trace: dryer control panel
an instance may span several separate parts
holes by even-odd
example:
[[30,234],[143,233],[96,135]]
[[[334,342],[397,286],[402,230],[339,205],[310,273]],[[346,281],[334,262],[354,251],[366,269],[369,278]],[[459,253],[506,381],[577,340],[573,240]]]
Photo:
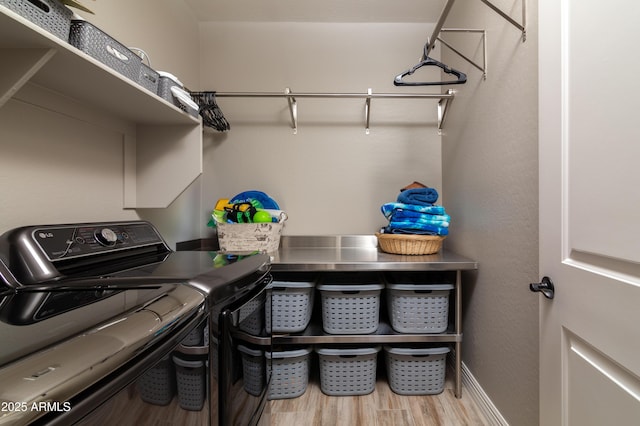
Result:
[[104,265],[115,265],[117,261],[127,261],[151,255],[170,253],[171,250],[153,225],[145,221],[131,221],[127,222],[115,222],[30,226],[17,228],[0,236],[0,254],[21,284],[30,284],[62,278],[72,272],[93,270],[97,273]]
[[112,223],[54,227],[49,226],[35,228],[32,232],[32,238],[38,245],[50,261],[54,262],[61,259],[67,259],[80,256],[88,256],[103,253],[165,243],[153,226],[145,221],[136,223]]

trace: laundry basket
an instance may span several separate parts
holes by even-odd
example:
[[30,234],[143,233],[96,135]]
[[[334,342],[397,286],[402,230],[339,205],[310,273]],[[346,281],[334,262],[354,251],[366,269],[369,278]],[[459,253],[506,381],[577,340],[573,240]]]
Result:
[[322,321],[324,331],[331,334],[367,334],[376,332],[379,324],[380,302],[380,294],[384,286],[380,283],[377,275],[368,275],[362,274],[358,283],[351,274],[333,274],[317,287],[321,294],[322,310]]
[[265,311],[266,319],[266,332],[291,333],[300,332],[306,329],[310,321],[313,307],[316,277],[311,276],[296,278],[292,276],[285,277],[277,277],[267,288],[267,301],[271,300],[271,303],[267,303]]
[[403,395],[418,395],[437,394],[443,391],[445,382],[446,356],[450,351],[449,347],[423,348],[412,348],[385,346],[384,348],[389,385],[393,392]]
[[455,287],[451,284],[396,284],[386,283],[387,307],[392,328],[396,331],[402,333],[442,333],[448,328],[449,299],[450,291]]
[[238,329],[254,336],[261,335],[264,326],[266,298],[265,294],[263,293],[248,302],[239,309],[238,318]]
[[377,346],[372,348],[345,348],[341,349],[327,348],[316,348],[315,351],[319,354],[321,391],[327,395],[334,396],[367,395],[375,390],[377,361],[377,355],[381,348]]
[[262,392],[266,385],[265,381],[266,377],[265,370],[265,364],[264,351],[259,349],[252,348],[242,345],[238,345],[238,350],[240,351],[242,359],[243,381],[243,386],[247,393],[258,397]]
[[203,358],[199,359],[187,358],[187,356],[175,355],[172,357],[176,367],[176,378],[178,399],[180,407],[186,410],[193,411],[198,411],[202,410],[206,396],[206,360]]
[[176,391],[176,384],[174,367],[168,355],[142,375],[136,382],[136,387],[141,399],[145,402],[150,404],[164,406],[169,404],[172,400]]
[[268,400],[294,398],[303,395],[307,388],[309,378],[310,364],[310,358],[311,346],[306,348],[284,351],[265,352],[265,357],[271,359],[270,382],[268,394]]

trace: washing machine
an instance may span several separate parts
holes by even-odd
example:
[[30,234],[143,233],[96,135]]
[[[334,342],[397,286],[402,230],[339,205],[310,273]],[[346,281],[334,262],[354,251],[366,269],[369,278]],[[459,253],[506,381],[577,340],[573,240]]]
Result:
[[269,256],[257,253],[177,252],[171,250],[156,228],[147,221],[112,222],[25,226],[5,232],[0,238],[0,342],[0,424],[99,425],[191,424],[196,425],[254,425],[268,423],[266,379],[258,389],[245,383],[240,348],[268,351],[271,340],[264,327],[265,288],[271,281]]

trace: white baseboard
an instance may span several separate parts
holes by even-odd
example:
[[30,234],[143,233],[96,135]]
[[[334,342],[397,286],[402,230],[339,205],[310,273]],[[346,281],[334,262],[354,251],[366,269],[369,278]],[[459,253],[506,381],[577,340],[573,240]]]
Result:
[[461,378],[464,389],[474,401],[487,419],[490,425],[501,426],[510,426],[504,418],[466,366],[463,362],[462,364],[462,376]]

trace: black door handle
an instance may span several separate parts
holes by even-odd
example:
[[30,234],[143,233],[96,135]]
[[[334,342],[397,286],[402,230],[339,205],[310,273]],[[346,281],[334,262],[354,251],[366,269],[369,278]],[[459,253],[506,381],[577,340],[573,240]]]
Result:
[[545,276],[540,283],[532,283],[528,286],[532,292],[542,292],[545,297],[549,299],[553,299],[555,290],[554,291],[554,286],[552,281],[549,277]]

